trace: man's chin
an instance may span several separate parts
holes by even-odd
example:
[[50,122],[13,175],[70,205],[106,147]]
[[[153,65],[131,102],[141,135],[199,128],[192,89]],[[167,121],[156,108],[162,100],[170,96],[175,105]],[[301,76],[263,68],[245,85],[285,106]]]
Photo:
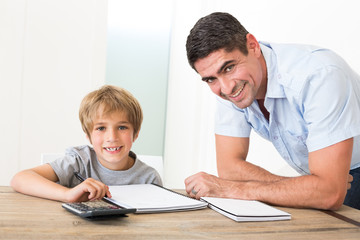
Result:
[[237,108],[244,109],[250,106],[252,104],[246,104],[246,103],[242,101],[243,102],[237,102],[231,101]]
[[243,102],[245,101],[237,102],[231,99],[226,96],[220,95],[221,98],[225,100],[229,101],[235,105],[237,107],[241,109],[244,109],[251,105],[252,104],[247,104]]

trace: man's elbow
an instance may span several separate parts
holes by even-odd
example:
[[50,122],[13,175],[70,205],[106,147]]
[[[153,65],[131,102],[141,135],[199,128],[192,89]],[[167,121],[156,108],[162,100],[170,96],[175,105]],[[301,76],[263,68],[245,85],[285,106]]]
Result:
[[323,199],[322,204],[324,206],[320,207],[326,210],[337,210],[342,206],[345,199],[346,193],[347,192],[342,191],[338,190],[340,191],[336,191],[329,195],[327,198]]

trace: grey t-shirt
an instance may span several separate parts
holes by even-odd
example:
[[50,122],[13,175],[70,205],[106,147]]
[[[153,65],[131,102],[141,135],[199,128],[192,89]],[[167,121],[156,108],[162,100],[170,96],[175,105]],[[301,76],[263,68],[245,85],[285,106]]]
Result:
[[66,149],[65,156],[49,163],[55,172],[59,179],[59,184],[68,187],[73,187],[79,184],[80,182],[74,175],[75,171],[80,173],[83,177],[98,180],[108,185],[117,185],[140,184],[149,184],[154,183],[162,186],[162,181],[160,176],[156,170],[142,162],[137,158],[135,153],[131,152],[128,154],[135,159],[135,163],[130,169],[121,171],[116,171],[108,169],[100,164],[98,160],[95,152],[92,147],[85,145],[83,146],[73,147]]

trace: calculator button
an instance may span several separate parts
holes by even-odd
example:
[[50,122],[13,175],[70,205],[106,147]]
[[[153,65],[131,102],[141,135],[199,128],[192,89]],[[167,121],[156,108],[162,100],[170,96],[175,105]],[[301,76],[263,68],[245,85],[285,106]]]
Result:
[[91,218],[93,218],[99,216],[100,216],[123,215],[127,213],[133,213],[137,210],[135,209],[126,209],[102,200],[97,200],[93,201],[82,202],[72,203],[63,203],[63,207],[71,212],[72,212],[82,217]]

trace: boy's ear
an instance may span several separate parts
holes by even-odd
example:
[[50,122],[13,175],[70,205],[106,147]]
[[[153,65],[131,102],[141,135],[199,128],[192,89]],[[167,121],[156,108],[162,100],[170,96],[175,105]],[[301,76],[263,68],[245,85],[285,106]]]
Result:
[[135,142],[139,135],[139,131],[140,132],[139,130],[135,135],[133,141],[134,142]]

